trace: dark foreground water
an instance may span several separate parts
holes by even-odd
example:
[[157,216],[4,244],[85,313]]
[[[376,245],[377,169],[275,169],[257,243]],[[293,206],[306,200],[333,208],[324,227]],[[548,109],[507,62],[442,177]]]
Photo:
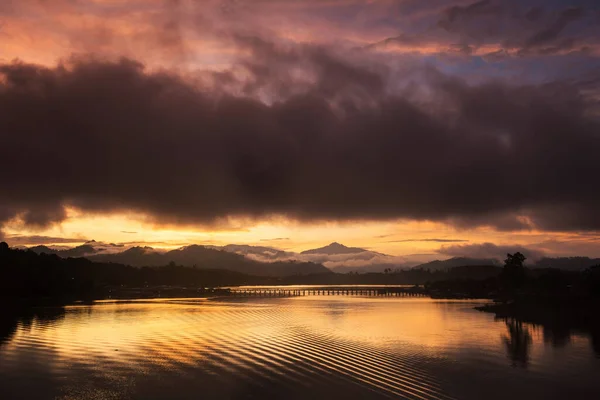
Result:
[[426,399],[595,399],[600,395],[600,359],[593,349],[599,345],[584,334],[551,330],[511,321],[495,321],[493,315],[473,310],[474,302],[392,298],[388,299],[345,297],[302,297],[298,298],[219,301],[189,299],[125,302],[101,302],[93,305],[38,309],[2,322],[0,333],[0,399],[239,399],[254,398],[319,399],[407,398]]

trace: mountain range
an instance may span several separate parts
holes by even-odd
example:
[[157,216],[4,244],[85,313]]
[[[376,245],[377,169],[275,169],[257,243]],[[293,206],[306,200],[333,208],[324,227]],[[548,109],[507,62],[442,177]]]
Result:
[[[326,246],[319,248],[303,251],[299,254],[325,254],[329,255],[350,254],[365,253],[370,251],[360,248],[352,247],[348,247],[337,242],[334,242]],[[375,254],[380,254],[379,252]]]
[[[600,265],[600,258],[578,257],[557,257],[555,258],[545,257],[534,262],[526,263],[526,267],[537,269],[545,269],[550,268],[573,271],[580,271],[592,266]],[[442,271],[461,266],[504,266],[499,260],[490,258],[484,259],[461,257],[455,257],[445,260],[437,260],[415,266],[414,269],[422,269],[434,271]]]
[[28,248],[39,254],[43,253],[50,254],[55,254],[63,258],[67,258],[72,257],[74,258],[79,257],[84,257],[87,255],[93,254],[97,252],[96,248],[89,244],[85,244],[74,248],[64,249],[53,249],[43,245]]
[[121,252],[109,254],[103,254],[92,246],[86,244],[67,250],[59,250],[51,249],[45,246],[37,246],[29,249],[39,253],[55,254],[63,258],[72,257],[84,257],[92,261],[116,263],[139,267],[146,266],[165,266],[172,263],[180,265],[205,269],[219,269],[245,273],[249,275],[266,276],[287,276],[326,273],[332,272],[318,263],[286,261],[261,262],[250,259],[242,255],[231,252],[195,245],[191,245],[178,249],[165,252],[161,252],[150,247],[133,247]]
[[[336,242],[326,246],[297,253],[264,246],[241,245],[211,246],[192,245],[169,251],[163,251],[148,247],[134,247],[121,251],[118,245],[100,243],[92,241],[70,249],[52,249],[46,246],[37,246],[29,249],[37,253],[55,254],[63,258],[74,257],[84,257],[94,261],[118,263],[134,266],[164,266],[172,263],[206,269],[225,269],[257,276],[285,276],[334,272],[340,273],[355,272],[363,273],[370,272],[382,272],[387,269],[424,269],[434,271],[445,270],[460,266],[502,266],[499,260],[491,258],[482,259],[465,257],[456,257],[444,260],[436,260],[424,263],[409,262],[402,257],[388,255],[356,247],[348,247]],[[531,268],[555,268],[567,270],[581,270],[591,266],[600,264],[600,259],[593,259],[586,257],[562,257],[558,258],[543,258],[527,266]]]
[[244,245],[209,246],[208,247],[235,253],[260,262],[287,261],[292,260],[306,262],[312,262],[321,264],[333,271],[338,273],[357,272],[363,273],[368,272],[382,272],[386,269],[406,269],[419,263],[416,262],[410,263],[403,258],[384,254],[357,247],[348,247],[336,241],[326,246],[297,253],[269,247]]
[[483,259],[463,257],[455,257],[445,260],[436,260],[418,265],[412,268],[417,269],[423,269],[433,271],[441,271],[456,267],[465,266],[500,266],[502,265],[499,260],[494,259],[490,258]]

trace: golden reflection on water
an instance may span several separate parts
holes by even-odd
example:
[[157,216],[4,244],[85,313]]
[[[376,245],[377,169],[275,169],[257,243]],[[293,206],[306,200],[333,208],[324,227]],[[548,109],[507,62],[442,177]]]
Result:
[[[216,301],[201,299],[178,299],[125,302],[103,302],[65,307],[64,316],[34,319],[30,324],[20,323],[14,334],[0,349],[0,392],[24,377],[46,376],[48,394],[55,390],[55,398],[187,398],[201,389],[219,398],[245,396],[248,392],[290,397],[292,393],[303,399],[309,393],[344,393],[346,397],[374,396],[428,399],[479,398],[471,390],[473,374],[481,374],[481,387],[506,378],[516,379],[522,389],[534,390],[549,377],[584,371],[571,379],[583,388],[590,384],[589,373],[600,366],[591,353],[589,339],[583,336],[570,336],[566,349],[553,349],[541,327],[494,320],[493,316],[473,310],[474,302],[410,299],[314,296],[310,297]],[[488,399],[502,392],[496,389],[488,392]],[[515,373],[515,366],[526,372]]]
[[[497,347],[490,329],[499,335],[504,328],[488,322],[494,318],[488,314],[484,317],[472,311],[473,306],[481,302],[449,301],[433,301],[426,299],[403,299],[400,303],[394,299],[370,299],[366,301],[362,298],[340,298],[329,301],[325,308],[298,307],[298,313],[315,325],[319,329],[335,329],[339,334],[366,340],[381,344],[399,342],[405,342],[430,348],[434,351],[438,348],[456,347],[465,342],[476,342],[481,346]],[[311,298],[299,299],[299,302],[311,301]],[[450,307],[453,312],[448,313]],[[319,301],[318,297],[313,300]],[[466,312],[455,312],[459,310]]]

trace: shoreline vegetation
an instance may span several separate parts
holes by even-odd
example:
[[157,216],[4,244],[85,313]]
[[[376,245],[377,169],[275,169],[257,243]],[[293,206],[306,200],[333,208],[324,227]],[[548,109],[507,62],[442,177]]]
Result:
[[172,263],[163,267],[134,267],[113,263],[92,262],[84,258],[62,258],[56,255],[38,254],[32,251],[12,249],[4,241],[0,246],[0,298],[16,310],[33,306],[62,305],[78,303],[91,303],[95,300],[112,299],[134,299],[189,297],[223,297],[231,294],[223,287],[235,286],[274,285],[410,285],[434,299],[489,299],[490,303],[475,308],[480,311],[494,313],[497,318],[519,320],[547,326],[559,326],[586,331],[600,332],[600,265],[580,271],[567,271],[555,269],[528,269],[524,267],[525,258],[521,253],[508,254],[504,267],[492,266],[463,266],[440,271],[417,269],[376,273],[326,273],[272,277],[247,275],[233,271],[179,266]]
[[526,258],[518,252],[513,255],[508,254],[502,272],[495,281],[497,288],[493,302],[474,308],[477,310],[494,314],[496,319],[504,320],[508,326],[519,327],[523,322],[542,327],[545,335],[555,344],[561,345],[568,341],[573,331],[589,335],[595,354],[600,356],[600,266],[591,267],[579,272],[567,272],[559,270],[545,270],[533,273],[522,266]]
[[382,273],[336,273],[332,272],[299,274],[278,276],[251,275],[225,269],[216,269],[184,266],[173,263],[164,266],[136,267],[118,263],[91,261],[85,258],[62,258],[57,255],[10,248],[6,243],[0,243],[0,272],[3,278],[0,282],[0,298],[40,300],[45,299],[65,299],[69,301],[116,298],[174,297],[203,295],[207,292],[212,293],[218,288],[235,286],[282,285],[407,285],[425,288],[429,283],[446,280],[487,279],[498,275],[502,269],[496,266],[473,266],[457,267],[444,271],[435,271],[420,269],[389,271]]

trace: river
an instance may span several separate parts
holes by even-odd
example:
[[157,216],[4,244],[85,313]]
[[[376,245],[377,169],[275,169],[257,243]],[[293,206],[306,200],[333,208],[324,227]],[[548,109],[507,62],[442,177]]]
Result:
[[165,299],[130,301],[102,301],[91,304],[40,308],[3,319],[0,332],[0,399],[246,399],[250,398],[321,399],[407,398],[414,399],[593,399],[600,391],[600,356],[598,339],[581,333],[532,325],[513,320],[495,320],[494,315],[473,310],[478,301],[449,301],[424,298],[374,298],[355,296],[309,296],[288,298],[218,299]]

